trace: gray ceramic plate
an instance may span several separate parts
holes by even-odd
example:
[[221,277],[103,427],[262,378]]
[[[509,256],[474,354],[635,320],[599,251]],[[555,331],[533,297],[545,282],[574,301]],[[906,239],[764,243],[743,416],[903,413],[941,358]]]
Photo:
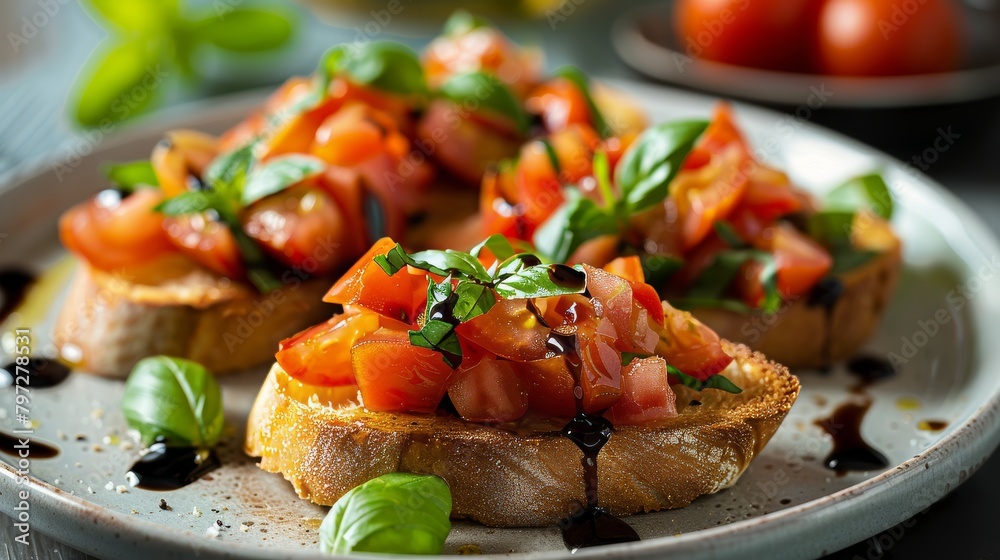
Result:
[[688,49],[674,34],[672,17],[673,1],[662,1],[630,10],[616,21],[612,34],[614,48],[624,62],[645,75],[671,83],[732,97],[796,106],[808,102],[813,109],[813,92],[819,90],[826,92],[824,104],[831,107],[869,108],[882,107],[888,108],[957,103],[985,98],[1000,94],[1000,7],[963,5],[965,56],[963,69],[940,74],[882,77],[846,77],[772,71],[691,58],[686,55]]
[[[868,351],[882,356],[893,351],[909,359],[901,373],[870,388],[875,403],[862,425],[864,437],[891,459],[888,470],[837,476],[822,464],[832,443],[815,424],[852,397],[847,388],[854,380],[839,368],[827,374],[800,371],[805,389],[783,427],[734,488],[700,499],[687,508],[628,518],[643,538],[641,543],[580,551],[576,557],[642,557],[739,558],[762,556],[803,559],[834,551],[897,524],[941,498],[981,466],[1000,440],[1000,356],[988,348],[1000,330],[1000,247],[978,218],[941,187],[866,147],[826,131],[763,110],[739,106],[736,112],[765,158],[790,172],[796,181],[819,192],[854,174],[881,166],[900,200],[895,225],[905,241],[905,269],[898,293]],[[0,510],[13,515],[15,490],[30,491],[30,526],[87,552],[109,558],[315,558],[317,527],[326,510],[297,499],[282,477],[262,472],[239,451],[245,415],[263,377],[263,369],[223,379],[227,419],[232,428],[223,445],[224,468],[182,490],[164,493],[118,488],[138,450],[127,442],[119,401],[122,383],[78,374],[56,388],[32,390],[30,408],[37,438],[57,445],[62,453],[51,460],[31,460],[31,479],[19,486],[11,466],[0,467]],[[176,110],[120,136],[80,146],[90,154],[65,167],[55,167],[0,192],[0,230],[7,234],[0,246],[0,264],[41,268],[63,257],[54,231],[58,214],[102,185],[96,168],[99,161],[145,158],[164,129],[190,126],[214,132],[233,122],[261,97],[246,95]],[[535,558],[568,557],[556,529],[494,529],[458,522],[446,545],[448,554],[470,544],[489,554],[519,553]],[[632,83],[618,83],[648,107],[655,120],[708,114],[714,102],[710,98]],[[0,391],[0,428],[14,430],[13,391]],[[37,353],[51,352],[45,325],[34,325],[32,342]],[[917,428],[923,420],[943,421],[948,427],[934,432]],[[205,531],[218,519],[225,525],[219,536],[207,537]],[[30,317],[20,317],[11,327],[29,326]],[[161,498],[173,509],[159,508]]]

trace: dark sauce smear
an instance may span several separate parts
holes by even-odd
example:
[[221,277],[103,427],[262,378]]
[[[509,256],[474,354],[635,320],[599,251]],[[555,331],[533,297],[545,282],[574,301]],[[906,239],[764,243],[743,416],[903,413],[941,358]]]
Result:
[[548,266],[548,276],[551,281],[558,286],[570,289],[578,289],[582,290],[586,285],[586,273],[563,264],[554,264]]
[[150,446],[149,451],[141,457],[130,469],[125,477],[132,486],[147,490],[160,491],[174,490],[187,486],[213,470],[219,468],[221,464],[214,450],[206,450],[189,447],[170,447],[161,441]]
[[886,359],[881,357],[868,355],[858,355],[848,361],[847,366],[848,371],[859,378],[859,384],[852,389],[855,392],[860,392],[875,382],[890,378],[896,374],[896,368]]
[[27,383],[17,383],[25,388],[44,388],[56,386],[66,380],[72,371],[69,367],[57,360],[31,357],[26,366],[22,366],[19,373],[17,363],[12,362],[0,368],[0,387],[7,387],[15,384],[16,378],[25,376],[24,370],[27,369]]
[[12,269],[0,270],[0,322],[4,321],[20,304],[23,300],[29,288],[35,282],[36,277],[32,274],[22,270]]
[[58,456],[60,452],[58,448],[52,445],[40,442],[32,438],[28,441],[27,446],[22,446],[22,440],[30,439],[30,435],[21,436],[0,432],[0,452],[15,457],[21,457],[22,452],[26,453],[28,459],[50,459]]
[[818,420],[814,423],[833,437],[834,448],[825,460],[825,466],[837,472],[840,477],[851,471],[873,471],[885,469],[890,465],[887,457],[867,443],[861,435],[861,424],[872,403],[870,399],[857,402],[848,402],[840,405],[828,419]]
[[600,414],[590,414],[584,411],[580,386],[581,363],[577,337],[574,330],[557,327],[551,331],[547,341],[547,349],[557,355],[561,355],[574,378],[577,414],[561,431],[562,435],[576,444],[583,454],[582,462],[587,506],[559,523],[565,546],[573,552],[581,548],[638,541],[640,537],[628,524],[599,507],[598,484],[598,455],[613,433],[613,424]]

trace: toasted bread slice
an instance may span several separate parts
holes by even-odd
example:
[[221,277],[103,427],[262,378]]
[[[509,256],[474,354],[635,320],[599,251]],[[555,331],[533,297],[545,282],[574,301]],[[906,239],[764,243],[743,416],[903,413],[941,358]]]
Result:
[[[285,475],[301,497],[328,506],[354,487],[385,473],[400,471],[441,475],[451,485],[454,518],[469,518],[491,526],[550,526],[585,505],[581,452],[572,442],[558,434],[566,419],[525,418],[515,424],[486,425],[467,422],[449,415],[371,413],[357,403],[356,389],[328,389],[303,386],[274,365],[249,415],[245,449],[249,455],[261,457],[260,468]],[[696,392],[676,385],[678,414],[657,427],[618,427],[599,457],[600,505],[618,515],[680,507],[703,495],[731,486],[773,435],[798,396],[799,382],[787,369],[742,346],[724,342],[724,349],[737,359],[722,373],[744,390],[738,395],[715,390]]]
[[185,264],[182,260],[170,257],[153,265],[129,271],[128,277],[112,275],[82,264],[77,269],[66,300],[55,325],[54,338],[60,353],[83,371],[110,377],[125,377],[138,360],[151,355],[163,354],[196,360],[215,373],[233,372],[270,362],[280,340],[330,316],[331,306],[319,302],[330,283],[329,279],[302,280],[290,277],[283,287],[268,294],[260,294],[250,287]]
[[748,315],[720,309],[694,309],[692,314],[724,338],[749,345],[772,359],[789,367],[821,367],[849,357],[872,336],[897,284],[901,262],[901,244],[887,223],[875,217],[868,216],[855,223],[854,245],[856,249],[878,252],[876,256],[864,264],[839,275],[843,291],[828,307],[807,297],[787,301],[773,314],[756,313]]

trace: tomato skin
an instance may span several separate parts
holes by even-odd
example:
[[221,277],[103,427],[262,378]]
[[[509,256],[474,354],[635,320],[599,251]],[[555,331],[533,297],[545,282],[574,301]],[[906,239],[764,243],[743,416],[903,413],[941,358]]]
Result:
[[529,398],[518,372],[520,364],[498,359],[488,354],[472,355],[466,352],[463,362],[448,388],[448,394],[455,408],[462,418],[475,422],[506,422],[515,420],[524,415],[528,408]]
[[674,20],[681,49],[689,55],[730,64],[785,71],[805,71],[808,66],[808,46],[821,0],[680,0],[675,5]]
[[177,249],[202,266],[220,275],[230,278],[242,279],[245,274],[243,259],[235,237],[228,225],[206,213],[200,213],[164,218],[164,226],[171,241]]
[[640,258],[635,255],[616,258],[602,267],[604,271],[608,272],[631,282],[643,283],[645,280]]
[[778,289],[785,297],[798,297],[806,295],[816,283],[828,273],[832,266],[832,257],[821,245],[802,234],[790,224],[781,223],[774,227],[770,245],[774,255],[777,271]]
[[604,415],[616,426],[634,425],[645,426],[655,425],[670,417],[676,416],[676,397],[670,386],[665,361],[657,356],[643,359],[636,359],[622,369],[622,397]]
[[481,120],[473,118],[473,114],[460,107],[449,102],[439,100],[431,102],[417,126],[418,142],[422,152],[431,156],[458,179],[469,185],[478,185],[485,171],[496,162],[511,157],[516,154],[520,145],[520,139],[513,135],[494,129]]
[[352,255],[343,248],[343,241],[348,235],[342,211],[326,192],[318,188],[304,185],[276,193],[256,202],[246,210],[243,227],[245,232],[259,243],[266,251],[285,264],[304,270],[311,274],[327,275],[341,267]]
[[[655,348],[658,341],[657,333],[649,327],[650,313],[633,296],[632,286],[627,280],[600,269],[583,265],[587,275],[587,287],[592,297],[600,302],[603,316],[610,320],[617,334],[616,346],[620,352],[634,352],[651,353]],[[656,306],[660,306],[658,297]]]
[[445,394],[447,385],[456,372],[443,361],[440,354],[429,349],[410,345],[408,330],[383,327],[372,333],[359,339],[351,348],[351,361],[364,406],[371,411],[431,413],[436,410]]
[[740,207],[745,209],[763,221],[769,221],[802,209],[803,204],[801,196],[792,185],[786,174],[762,165],[758,165],[748,179],[746,189],[740,202]]
[[826,0],[818,16],[816,63],[819,71],[827,74],[857,76],[880,76],[918,74],[953,71],[960,66],[962,51],[961,39],[962,29],[958,3],[948,0],[921,0],[912,13],[904,12],[906,3],[871,0]]
[[406,323],[414,322],[418,313],[420,293],[426,293],[426,281],[420,276],[411,274],[408,268],[402,269],[390,277],[371,259],[375,256],[384,254],[395,246],[395,242],[388,238],[381,238],[330,289],[324,297],[322,301],[346,305],[358,305],[393,319]]
[[156,145],[152,151],[150,162],[162,192],[168,197],[173,197],[189,190],[189,182],[191,175],[199,178],[218,153],[218,142],[211,136],[193,130],[175,130],[167,133],[167,138]]
[[543,326],[535,315],[527,308],[525,300],[500,300],[486,313],[461,324],[455,329],[461,338],[478,345],[487,351],[506,359],[522,362],[544,359],[548,351],[545,344],[550,330]]
[[436,88],[453,75],[467,72],[482,71],[491,74],[512,88],[516,94],[523,95],[538,79],[542,69],[542,61],[539,53],[525,49],[520,49],[509,41],[502,33],[491,27],[479,27],[456,36],[441,36],[431,42],[424,55],[424,65],[430,87]]
[[564,78],[554,78],[543,83],[532,90],[528,95],[525,101],[526,108],[533,113],[540,116],[546,130],[552,132],[563,130],[572,124],[587,124],[593,126],[590,110],[585,97],[576,85]]
[[578,337],[580,348],[580,376],[579,383],[582,390],[582,405],[585,412],[592,413],[600,413],[609,408],[619,400],[622,394],[621,379],[621,354],[615,347],[617,335],[615,326],[606,318],[602,318],[597,321],[592,333],[579,332]]
[[687,312],[675,309],[665,300],[662,304],[665,318],[663,325],[663,332],[656,347],[656,354],[664,358],[666,362],[686,374],[701,380],[705,379],[724,370],[734,359],[721,348],[721,341],[718,335]]
[[142,188],[123,198],[117,191],[107,190],[70,209],[59,219],[59,237],[66,248],[85,259],[94,267],[110,272],[148,261],[174,250],[164,229],[163,216],[152,209],[165,198],[158,189]]
[[348,307],[343,314],[335,316],[328,321],[312,327],[282,341],[275,356],[278,363],[286,373],[303,383],[318,386],[334,386],[355,385],[355,379],[351,359],[351,347],[361,338],[378,330],[380,326],[380,319],[377,314],[361,309]]

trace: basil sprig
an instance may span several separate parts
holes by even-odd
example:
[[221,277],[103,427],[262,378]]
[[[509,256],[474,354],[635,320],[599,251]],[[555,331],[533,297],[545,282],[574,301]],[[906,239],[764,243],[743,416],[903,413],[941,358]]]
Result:
[[351,490],[334,504],[319,528],[320,550],[325,553],[338,555],[359,552],[406,554],[441,554],[447,537],[451,529],[450,518],[452,500],[448,484],[438,476],[402,473],[390,473],[371,480]]
[[861,209],[870,211],[884,219],[891,219],[894,209],[894,204],[891,192],[883,177],[877,173],[869,173],[849,180],[831,190],[824,198],[824,209],[829,210],[837,210],[854,212]]
[[556,70],[554,74],[570,82],[578,89],[585,99],[594,129],[600,134],[601,138],[606,139],[614,135],[614,130],[606,120],[594,100],[592,94],[589,80],[585,73],[575,66],[564,66]]
[[216,444],[221,434],[224,422],[221,391],[213,375],[198,363],[188,360],[164,356],[156,356],[143,359],[134,367],[127,380],[122,400],[122,409],[128,425],[139,432],[145,445],[150,445],[158,438],[164,438],[168,445],[199,447],[210,447]]
[[476,110],[499,116],[509,120],[515,125],[518,132],[523,135],[527,134],[530,127],[530,120],[520,101],[507,85],[492,75],[487,73],[477,71],[454,75],[445,81],[440,87],[437,93],[442,97],[458,105],[465,107],[476,107]]
[[127,192],[132,192],[137,188],[142,186],[159,187],[158,181],[149,159],[131,162],[119,163],[106,163],[101,165],[101,170],[105,175],[117,188]]
[[825,209],[808,217],[808,234],[827,248],[833,257],[833,265],[830,271],[830,275],[837,275],[865,264],[877,256],[877,252],[858,249],[853,244],[852,235],[858,210],[869,211],[886,220],[891,219],[894,209],[894,204],[891,192],[881,175],[872,173],[850,179],[829,192],[825,198]]
[[326,163],[316,157],[300,154],[289,154],[271,160],[247,176],[241,194],[242,204],[248,206],[261,199],[297,184],[308,178],[323,172],[326,168]]
[[777,286],[777,268],[772,254],[765,251],[748,248],[722,250],[715,254],[711,263],[698,277],[686,293],[687,299],[705,301],[726,299],[726,293],[744,264],[754,262],[761,264],[758,279],[764,291],[764,299],[760,307],[765,313],[773,313],[779,309],[782,301]]
[[[597,178],[606,202],[601,206],[580,194],[578,189],[566,189],[566,201],[536,231],[532,241],[543,255],[555,262],[565,261],[582,244],[597,237],[626,231],[629,226],[629,216],[648,209],[664,201],[669,193],[669,185],[678,172],[684,160],[708,125],[707,120],[668,122],[646,130],[625,153],[615,170],[614,185],[617,193],[603,176]],[[600,174],[602,167],[602,153],[595,154],[595,169]]]
[[489,27],[490,23],[486,19],[476,16],[465,10],[456,10],[448,19],[444,24],[442,33],[446,37],[454,38],[465,34],[482,27]]
[[[424,322],[420,329],[409,331],[410,343],[415,346],[428,348],[441,353],[444,361],[453,367],[458,367],[463,355],[455,328],[462,323],[488,312],[496,303],[497,299],[527,299],[581,293],[586,290],[586,274],[581,267],[541,264],[537,257],[529,253],[518,253],[504,236],[496,233],[468,253],[451,250],[430,250],[409,254],[398,244],[383,255],[374,256],[374,260],[390,277],[408,265],[445,278],[440,283],[428,276],[427,301],[424,314]],[[487,270],[477,258],[484,248],[488,248],[501,262]]]
[[[255,164],[253,152],[255,143],[250,144],[219,156],[207,168],[203,176],[207,189],[200,191],[187,191],[161,203],[153,209],[168,216],[176,216],[213,211],[228,227],[234,236],[246,267],[248,280],[262,293],[267,293],[280,287],[280,282],[269,269],[266,257],[258,245],[243,230],[239,215],[242,206],[246,184]],[[268,180],[271,186],[280,181]],[[263,193],[264,187],[254,187]],[[290,175],[286,173],[284,179],[289,179]]]
[[318,71],[323,86],[328,85],[335,75],[344,74],[354,83],[371,87],[388,93],[419,98],[425,97],[428,90],[424,70],[417,55],[411,48],[393,41],[375,41],[366,43],[347,45],[339,45],[330,49],[322,58]]

